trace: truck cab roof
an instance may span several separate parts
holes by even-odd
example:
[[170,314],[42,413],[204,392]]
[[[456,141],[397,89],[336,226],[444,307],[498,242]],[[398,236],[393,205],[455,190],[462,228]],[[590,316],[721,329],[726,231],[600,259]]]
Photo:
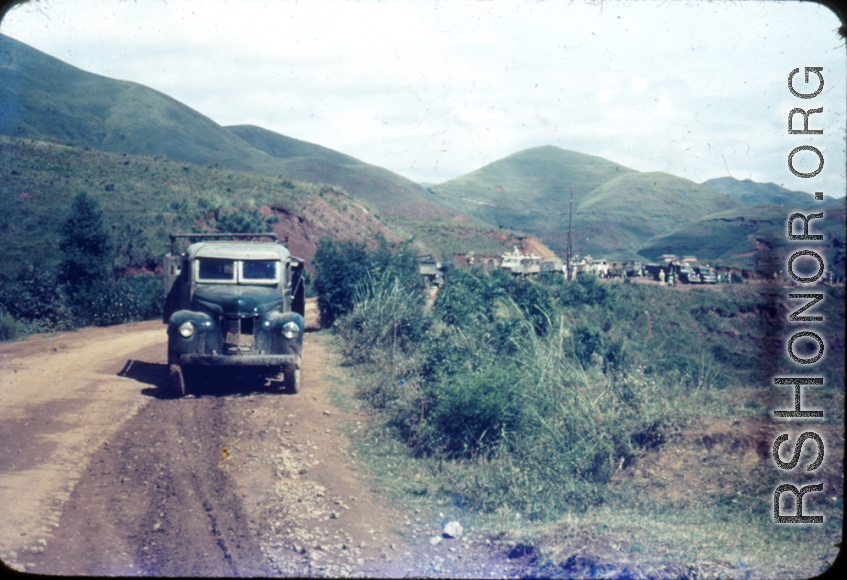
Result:
[[185,252],[191,260],[198,258],[209,258],[243,260],[285,260],[290,257],[290,252],[286,247],[278,243],[256,242],[210,241],[191,244]]

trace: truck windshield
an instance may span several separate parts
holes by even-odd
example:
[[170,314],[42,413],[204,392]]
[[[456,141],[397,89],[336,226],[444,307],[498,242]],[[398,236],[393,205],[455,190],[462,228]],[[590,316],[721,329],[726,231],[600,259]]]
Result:
[[199,278],[204,280],[231,281],[235,279],[235,262],[232,260],[204,258],[199,260]]
[[267,280],[269,281],[277,279],[277,261],[269,260],[252,260],[243,262],[242,273],[244,280]]

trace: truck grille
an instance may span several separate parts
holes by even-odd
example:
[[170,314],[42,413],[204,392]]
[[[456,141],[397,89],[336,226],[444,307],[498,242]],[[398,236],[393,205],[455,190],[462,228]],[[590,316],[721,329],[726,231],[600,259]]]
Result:
[[251,354],[258,347],[259,339],[259,331],[260,325],[256,317],[243,318],[221,317],[219,326],[220,330],[220,334],[221,354],[228,355]]

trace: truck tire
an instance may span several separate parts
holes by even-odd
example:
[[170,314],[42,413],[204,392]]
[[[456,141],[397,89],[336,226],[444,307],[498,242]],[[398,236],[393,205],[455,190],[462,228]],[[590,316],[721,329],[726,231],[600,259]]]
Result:
[[283,369],[284,377],[284,390],[290,394],[297,394],[300,389],[300,368],[294,365],[288,365]]
[[178,356],[171,353],[169,353],[168,368],[169,366],[169,380],[168,385],[169,394],[175,398],[180,398],[185,396],[186,392],[184,375],[182,367],[178,360]]
[[172,397],[177,398],[184,397],[186,393],[184,376],[182,367],[178,364],[171,364],[169,367],[169,381],[170,393]]

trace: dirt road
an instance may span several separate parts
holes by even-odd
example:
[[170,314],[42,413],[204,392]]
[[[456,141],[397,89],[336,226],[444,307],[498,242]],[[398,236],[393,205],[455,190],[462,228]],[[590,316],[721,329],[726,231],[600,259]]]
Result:
[[162,388],[167,381],[165,328],[157,321],[63,334],[0,346],[0,500],[0,560],[16,569],[40,574],[210,576],[392,576],[418,575],[507,576],[511,567],[507,556],[492,554],[488,539],[468,534],[433,547],[428,541],[441,531],[435,514],[406,513],[373,491],[351,441],[362,417],[333,407],[329,388],[346,389],[345,372],[327,346],[330,334],[315,331],[313,306],[306,340],[301,394],[287,395],[273,377],[232,369],[212,369],[192,376],[186,399],[167,399]]

